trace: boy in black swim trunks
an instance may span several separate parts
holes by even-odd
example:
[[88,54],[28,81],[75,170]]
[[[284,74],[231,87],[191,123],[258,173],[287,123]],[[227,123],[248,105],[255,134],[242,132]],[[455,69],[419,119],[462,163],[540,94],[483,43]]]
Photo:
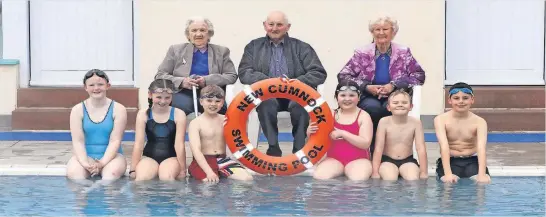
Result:
[[[397,90],[390,94],[388,101],[387,108],[393,115],[382,118],[379,122],[376,135],[375,146],[372,165],[373,169],[372,174],[372,178],[381,178],[385,180],[397,180],[399,176],[407,180],[411,180],[424,179],[428,178],[427,159],[423,128],[420,120],[408,115],[412,108],[411,97],[408,93],[403,90]],[[414,140],[420,161],[420,165],[413,157],[413,144]]]
[[456,182],[460,178],[470,178],[482,183],[490,183],[490,176],[486,164],[487,123],[484,119],[469,111],[471,106],[474,102],[474,96],[472,88],[468,84],[460,82],[453,85],[450,89],[448,103],[452,106],[451,110],[434,118],[434,124],[436,133],[440,146],[441,157],[437,161],[437,167],[436,171],[438,176],[443,182],[452,183]]

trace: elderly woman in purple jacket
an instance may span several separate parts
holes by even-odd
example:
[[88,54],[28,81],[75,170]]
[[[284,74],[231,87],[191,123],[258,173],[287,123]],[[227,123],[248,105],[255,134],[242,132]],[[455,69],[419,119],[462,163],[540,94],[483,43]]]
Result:
[[[356,49],[354,54],[338,75],[338,82],[345,80],[350,80],[356,82],[359,86],[361,93],[361,98],[358,106],[369,113],[372,119],[374,128],[374,138],[378,122],[383,117],[392,115],[386,108],[388,95],[393,91],[400,88],[408,89],[409,92],[412,86],[417,85],[422,85],[425,80],[425,73],[411,53],[409,48],[399,44],[393,43],[392,40],[399,29],[397,21],[387,17],[382,17],[370,23],[369,30],[373,36],[373,42],[361,48]],[[373,154],[375,137],[370,148]]]

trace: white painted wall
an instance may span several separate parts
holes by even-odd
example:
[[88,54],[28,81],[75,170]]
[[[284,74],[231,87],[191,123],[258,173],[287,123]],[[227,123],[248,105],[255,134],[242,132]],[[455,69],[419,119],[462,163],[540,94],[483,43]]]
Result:
[[11,115],[12,111],[16,108],[17,98],[18,78],[19,70],[19,65],[0,65],[0,91],[2,94],[2,103],[0,103],[0,115]]
[[[543,0],[529,0],[512,9],[510,13],[490,12],[497,17],[477,19],[468,19],[464,22],[479,22],[484,29],[470,26],[466,33],[453,32],[463,24],[450,25],[448,21],[448,33],[453,36],[459,36],[464,40],[485,40],[491,48],[501,47],[497,50],[481,49],[488,53],[482,55],[504,55],[503,58],[492,58],[481,65],[465,65],[455,61],[462,61],[461,56],[478,45],[461,46],[466,43],[448,44],[449,49],[462,48],[457,55],[447,54],[460,57],[449,60],[444,59],[444,22],[445,0],[409,0],[405,1],[391,0],[380,1],[320,0],[311,2],[304,0],[258,1],[236,0],[227,1],[177,0],[164,1],[150,0],[140,0],[135,2],[134,36],[135,44],[134,65],[136,87],[141,87],[140,95],[142,106],[146,106],[146,88],[152,79],[169,45],[186,41],[183,34],[184,22],[189,16],[202,15],[209,17],[216,26],[216,35],[211,42],[230,47],[232,60],[238,66],[244,46],[252,39],[265,35],[261,23],[268,11],[277,9],[286,11],[293,24],[290,34],[311,44],[318,53],[329,74],[325,89],[335,88],[336,81],[335,77],[341,68],[351,56],[354,48],[372,41],[367,28],[368,21],[382,15],[391,15],[399,20],[401,29],[394,41],[408,46],[426,71],[427,79],[422,96],[426,103],[422,105],[422,114],[429,115],[440,114],[443,110],[443,94],[445,61],[449,62],[448,71],[454,66],[462,68],[463,73],[448,73],[452,75],[462,75],[471,66],[478,66],[486,69],[491,66],[523,69],[534,73],[538,67],[537,60],[529,59],[511,62],[509,57],[526,55],[530,52],[537,52],[537,46],[543,49],[544,44],[522,46],[518,43],[527,43],[544,34],[544,28],[540,27],[539,15],[544,9]],[[2,0],[3,59],[18,59],[20,63],[20,73],[19,86],[29,87],[29,42],[28,24],[29,20],[28,1],[20,0]],[[526,33],[523,39],[516,43],[499,43],[507,37],[521,37],[518,32]],[[520,31],[514,31],[503,24],[519,29],[535,21],[534,26]],[[509,36],[490,35],[495,29],[505,33],[516,32]],[[498,75],[487,75],[482,81],[496,79]],[[451,83],[456,80],[465,80],[455,77],[449,77],[447,83]],[[332,96],[326,96],[331,106],[335,103]],[[483,12],[501,7],[488,6]],[[522,52],[522,47],[526,53],[517,55],[509,51]],[[479,76],[467,73],[466,78]],[[481,2],[471,1],[478,5],[488,3]],[[526,22],[515,22],[523,18]],[[545,70],[539,71],[543,76]]]
[[2,24],[2,5],[0,2],[0,59],[4,58],[3,57],[3,41]]
[[29,36],[28,27],[29,29],[28,20],[28,2],[21,0],[2,0],[0,2],[2,5],[2,15],[3,47],[3,59],[18,59],[20,63],[19,70],[20,71],[19,82],[19,87],[28,87],[29,75],[30,70],[29,67]]
[[[138,75],[139,81],[141,106],[146,106],[146,88],[152,80],[170,45],[187,41],[184,35],[184,23],[190,16],[201,15],[210,18],[215,27],[215,35],[210,42],[231,48],[231,58],[237,67],[239,63],[245,46],[250,40],[266,35],[261,24],[270,10],[284,10],[293,24],[289,35],[310,43],[318,54],[328,73],[325,90],[333,90],[337,84],[336,76],[352,55],[355,48],[370,43],[372,38],[368,30],[368,22],[380,16],[389,15],[399,19],[400,31],[394,40],[411,48],[414,55],[426,71],[427,79],[421,95],[427,101],[422,107],[422,114],[437,114],[443,111],[443,99],[444,63],[444,0],[408,0],[404,1],[394,0],[375,1],[331,0],[262,0],[258,1],[240,0],[221,1],[217,0],[170,0],[166,1],[148,0],[140,0],[134,14],[139,20],[135,52],[141,57],[136,66],[141,71]],[[330,106],[336,105],[333,96],[333,92],[325,91],[327,100]],[[240,90],[240,84],[236,89]]]

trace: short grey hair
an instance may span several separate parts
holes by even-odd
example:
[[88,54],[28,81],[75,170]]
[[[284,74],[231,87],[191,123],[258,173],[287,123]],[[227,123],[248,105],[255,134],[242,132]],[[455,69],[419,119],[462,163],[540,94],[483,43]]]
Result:
[[390,23],[392,27],[394,35],[398,32],[399,28],[398,21],[388,16],[383,16],[385,17],[381,17],[369,23],[369,31],[373,33],[374,27],[376,25],[386,23]]
[[202,21],[206,23],[209,37],[212,37],[214,34],[214,27],[212,23],[209,19],[204,17],[196,16],[197,17],[192,17],[187,20],[186,22],[185,29],[185,33],[186,37],[189,37],[189,28],[191,24],[195,22]]
[[[283,21],[286,23],[284,24],[291,25],[291,23],[289,19],[288,18],[288,17],[284,12],[280,11],[273,11],[279,13],[281,13],[282,14],[284,18]],[[268,19],[271,13],[264,19],[263,23],[264,21],[264,23],[267,22]]]

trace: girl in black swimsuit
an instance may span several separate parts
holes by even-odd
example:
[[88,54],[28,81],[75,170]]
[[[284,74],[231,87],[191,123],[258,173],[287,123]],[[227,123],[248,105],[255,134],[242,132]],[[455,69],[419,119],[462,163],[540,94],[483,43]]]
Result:
[[[150,84],[148,101],[150,106],[146,109],[141,109],[137,115],[135,130],[135,141],[132,158],[130,176],[138,181],[141,180],[149,180],[157,177],[161,180],[172,180],[185,177],[185,147],[184,143],[185,139],[186,115],[182,110],[170,106],[174,87],[172,81],[164,79],[159,79],[154,81]],[[144,146],[146,136],[147,141]]]

